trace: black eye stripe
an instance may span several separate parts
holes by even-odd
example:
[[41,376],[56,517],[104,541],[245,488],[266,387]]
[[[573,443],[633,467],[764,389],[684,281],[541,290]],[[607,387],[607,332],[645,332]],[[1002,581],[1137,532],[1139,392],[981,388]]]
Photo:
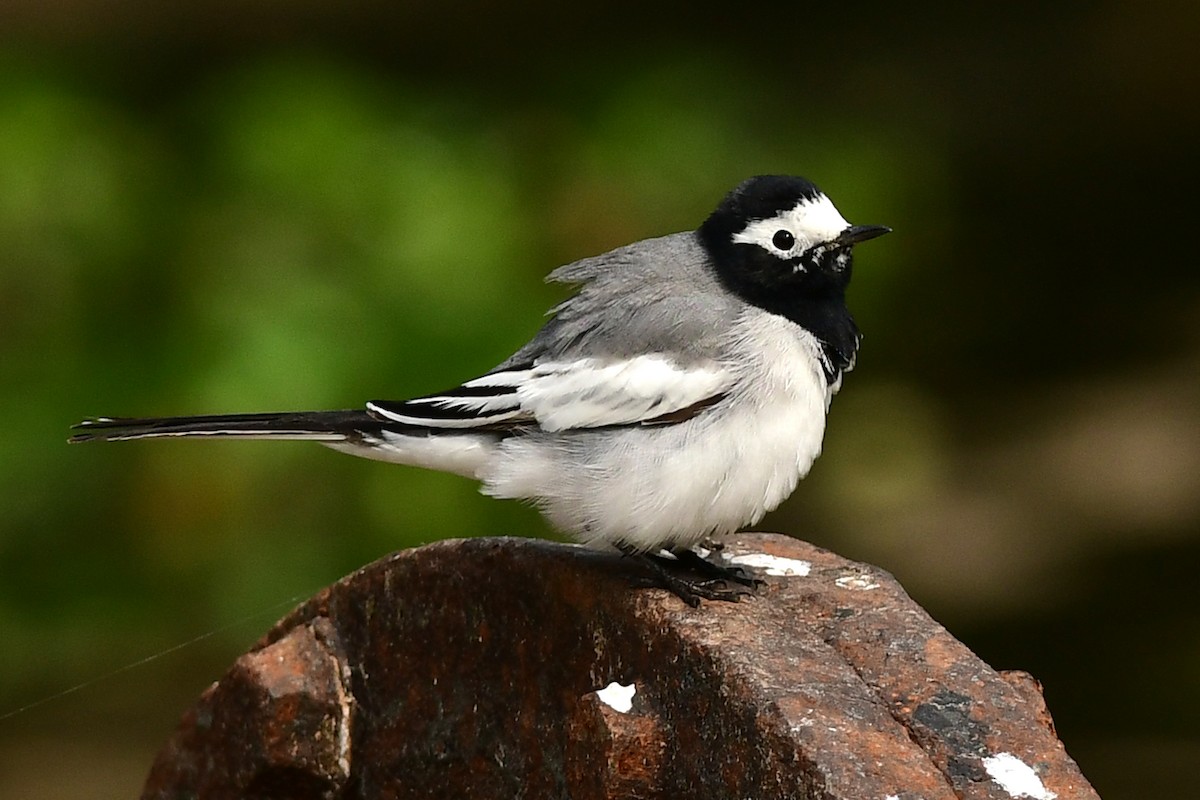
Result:
[[795,242],[795,236],[789,231],[783,229],[776,231],[772,239],[772,244],[777,248],[781,250],[790,250]]

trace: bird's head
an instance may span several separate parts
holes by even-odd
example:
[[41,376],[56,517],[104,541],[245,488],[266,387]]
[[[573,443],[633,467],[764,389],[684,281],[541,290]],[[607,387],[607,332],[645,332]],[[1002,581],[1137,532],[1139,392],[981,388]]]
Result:
[[789,304],[801,299],[842,299],[851,275],[853,245],[890,232],[890,228],[873,225],[852,225],[844,219],[826,195],[805,178],[775,175],[751,177],[728,194],[697,232],[721,279],[730,289],[756,305],[769,307],[776,303]]

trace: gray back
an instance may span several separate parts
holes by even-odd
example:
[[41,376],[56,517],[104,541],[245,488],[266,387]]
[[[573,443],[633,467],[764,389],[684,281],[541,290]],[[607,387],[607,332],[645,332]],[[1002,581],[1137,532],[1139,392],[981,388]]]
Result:
[[580,284],[579,292],[551,310],[554,316],[528,344],[498,367],[497,371],[541,360],[586,357],[624,358],[652,352],[668,353],[684,363],[720,357],[724,335],[745,305],[721,286],[703,248],[694,232],[684,232],[641,241],[560,267],[547,276],[547,281]]

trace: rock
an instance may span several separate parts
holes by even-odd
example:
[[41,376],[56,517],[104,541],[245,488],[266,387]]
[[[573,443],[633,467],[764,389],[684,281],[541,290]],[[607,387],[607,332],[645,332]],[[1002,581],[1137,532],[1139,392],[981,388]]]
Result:
[[281,621],[189,710],[151,769],[143,797],[262,798],[677,798],[1023,798],[1097,798],[1056,737],[1036,681],[1022,673],[996,673],[933,621],[886,573],[776,534],[731,536],[719,557],[748,564],[768,585],[739,603],[705,602],[696,610],[662,590],[635,589],[631,561],[578,547],[521,539],[475,539],[442,542],[398,553],[365,567],[315,596]]

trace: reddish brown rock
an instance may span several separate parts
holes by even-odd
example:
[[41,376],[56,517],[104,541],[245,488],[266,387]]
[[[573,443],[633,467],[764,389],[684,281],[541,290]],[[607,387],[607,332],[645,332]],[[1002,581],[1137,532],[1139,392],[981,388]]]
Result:
[[[661,590],[632,589],[629,561],[575,547],[511,538],[444,542],[392,555],[329,587],[283,620],[190,710],[152,768],[143,797],[416,798],[878,798],[1020,798],[1097,798],[1056,737],[1035,680],[990,669],[928,617],[886,573],[782,536],[743,535],[729,540],[723,557],[751,557],[791,576],[762,575],[769,585],[740,603],[705,603],[695,610]],[[614,682],[635,688],[629,709],[599,690]]]
[[347,662],[329,618],[319,617],[297,624],[274,642],[242,656],[224,678],[209,689],[183,719],[175,735],[157,757],[142,797],[194,796],[207,798],[284,797],[299,799],[337,797],[350,776],[350,752],[353,706]]
[[627,711],[619,711],[609,706],[594,692],[583,697],[568,723],[565,759],[569,786],[573,787],[572,800],[615,800],[619,798],[650,798],[662,796],[664,759],[666,748],[666,733],[658,716],[644,701],[637,702]]

